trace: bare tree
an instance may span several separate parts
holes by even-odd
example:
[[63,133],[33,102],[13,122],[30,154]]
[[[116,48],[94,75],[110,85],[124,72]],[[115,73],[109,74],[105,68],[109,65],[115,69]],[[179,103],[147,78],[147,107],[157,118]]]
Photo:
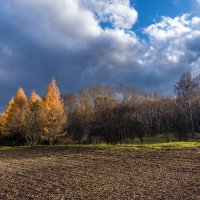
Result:
[[194,115],[194,112],[193,114],[195,100],[199,86],[199,82],[194,77],[193,79],[190,73],[185,73],[181,75],[180,79],[175,86],[175,91],[177,95],[177,102],[181,111],[182,111],[183,115],[186,115],[188,119],[188,122],[187,122],[190,128],[192,135],[192,140],[195,136]]

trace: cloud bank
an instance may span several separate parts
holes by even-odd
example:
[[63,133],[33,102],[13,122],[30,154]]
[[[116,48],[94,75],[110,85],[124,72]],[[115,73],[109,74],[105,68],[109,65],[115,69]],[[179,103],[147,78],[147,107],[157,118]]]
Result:
[[151,25],[143,31],[149,39],[143,40],[136,35],[134,31],[134,25],[137,21],[138,15],[137,11],[131,5],[129,0],[91,0],[89,4],[87,0],[37,0],[33,1],[29,0],[0,0],[0,86],[2,93],[0,101],[4,104],[11,97],[18,86],[24,87],[29,93],[31,89],[37,89],[42,95],[46,87],[52,76],[55,76],[62,91],[77,91],[83,87],[100,84],[106,84],[115,85],[122,84],[133,85],[148,90],[171,91],[172,87],[176,80],[182,72],[189,71],[195,74],[199,73],[200,53],[200,17],[187,14],[173,18],[167,17],[163,17],[160,22]]

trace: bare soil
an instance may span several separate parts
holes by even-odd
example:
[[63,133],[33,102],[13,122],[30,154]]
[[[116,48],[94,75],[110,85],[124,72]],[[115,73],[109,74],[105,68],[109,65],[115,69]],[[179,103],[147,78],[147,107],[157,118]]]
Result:
[[200,149],[166,149],[154,150],[146,149],[136,150],[129,148],[122,149],[118,148],[113,148],[59,147],[36,147],[32,148],[23,148],[8,150],[0,150],[0,199],[5,200],[27,200],[36,199],[40,200],[89,199],[116,199],[159,200],[182,200],[186,199],[190,200],[194,199],[196,200],[200,199]]

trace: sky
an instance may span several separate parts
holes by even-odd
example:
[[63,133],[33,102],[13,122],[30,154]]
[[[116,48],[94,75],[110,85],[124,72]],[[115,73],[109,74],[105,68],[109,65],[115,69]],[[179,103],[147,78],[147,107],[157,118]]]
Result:
[[113,86],[122,85],[134,86],[147,91],[159,91],[165,93],[169,93],[173,91],[173,87],[181,74],[185,72],[190,72],[195,76],[200,74],[200,0],[120,0],[9,0],[0,0],[0,108],[5,107],[9,99],[14,96],[18,87],[23,87],[28,96],[34,88],[42,97],[52,77],[55,77],[61,92],[79,92],[82,88],[97,85],[109,85]]

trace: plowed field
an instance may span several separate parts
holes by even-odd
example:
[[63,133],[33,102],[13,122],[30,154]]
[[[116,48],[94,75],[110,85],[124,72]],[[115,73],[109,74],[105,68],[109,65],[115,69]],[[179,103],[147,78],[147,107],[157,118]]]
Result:
[[5,200],[21,200],[36,199],[40,200],[89,199],[136,199],[140,200],[150,199],[154,200],[158,199],[162,200],[167,199],[171,200],[200,199],[200,149],[139,149],[139,150],[128,148],[112,148],[63,147],[35,147],[31,148],[22,148],[0,151],[0,199]]

